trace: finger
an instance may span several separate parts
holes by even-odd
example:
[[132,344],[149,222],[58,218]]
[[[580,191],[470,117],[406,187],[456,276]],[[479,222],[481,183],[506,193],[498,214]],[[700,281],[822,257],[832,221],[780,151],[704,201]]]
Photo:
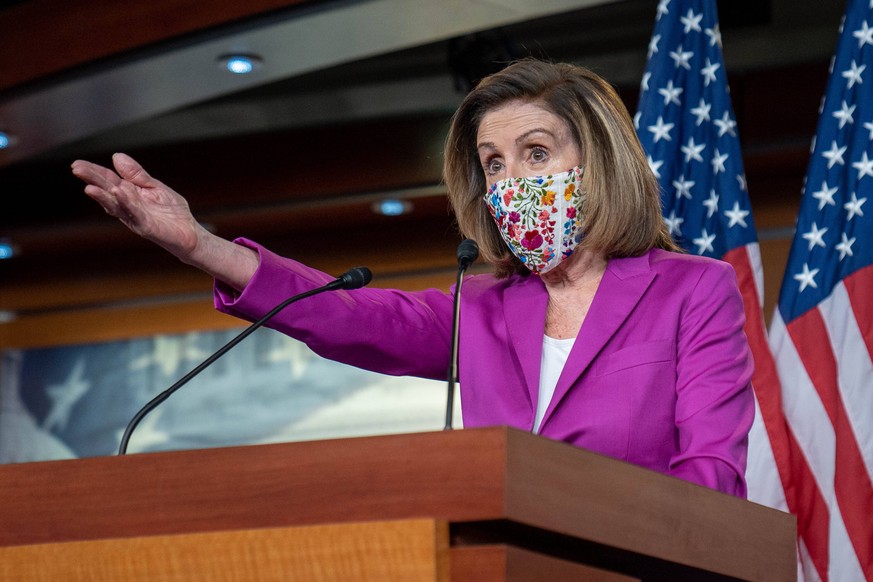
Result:
[[107,213],[114,216],[117,212],[118,204],[117,199],[111,193],[100,187],[88,184],[84,189],[85,193],[101,205]]
[[112,160],[116,170],[122,178],[129,181],[136,186],[145,187],[152,187],[156,185],[156,181],[149,175],[141,165],[128,155],[121,153],[117,153],[113,155]]
[[113,188],[112,192],[107,192],[101,188],[89,185],[85,189],[85,193],[97,202],[108,215],[118,219],[131,228],[134,222],[134,218],[132,214],[113,192],[115,192],[119,189]]
[[93,163],[82,160],[76,160],[72,165],[72,173],[77,177],[85,182],[99,187],[107,191],[121,182],[121,178],[116,173],[109,169]]

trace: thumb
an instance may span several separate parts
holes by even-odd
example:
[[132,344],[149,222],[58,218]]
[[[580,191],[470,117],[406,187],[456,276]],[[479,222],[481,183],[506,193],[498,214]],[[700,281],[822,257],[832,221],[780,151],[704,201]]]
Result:
[[155,182],[140,164],[131,157],[122,153],[117,153],[112,156],[113,164],[116,170],[121,177],[137,186],[144,187],[154,186]]

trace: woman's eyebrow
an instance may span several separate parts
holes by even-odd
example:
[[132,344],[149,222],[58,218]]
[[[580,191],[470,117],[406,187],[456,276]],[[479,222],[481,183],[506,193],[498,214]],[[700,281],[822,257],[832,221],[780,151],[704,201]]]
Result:
[[[533,129],[526,131],[515,139],[515,143],[518,144],[522,143],[528,139],[533,135],[540,133],[547,135],[553,139],[557,139],[556,135],[550,130],[543,128],[533,128]],[[476,145],[476,150],[489,149],[493,150],[497,149],[495,144],[492,142],[482,142]]]
[[551,131],[547,129],[543,128],[534,128],[522,134],[516,138],[515,143],[519,144],[525,141],[535,134],[540,133],[546,134],[556,140],[555,134]]

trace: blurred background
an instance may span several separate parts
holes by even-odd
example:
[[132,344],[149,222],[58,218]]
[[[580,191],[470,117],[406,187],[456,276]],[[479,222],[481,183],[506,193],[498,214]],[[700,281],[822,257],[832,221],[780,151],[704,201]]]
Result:
[[[391,0],[251,0],[247,2],[180,0],[27,0],[3,3],[0,13],[0,129],[8,143],[0,152],[0,239],[15,255],[0,264],[0,347],[34,347],[233,326],[239,323],[211,311],[210,280],[127,232],[82,193],[82,186],[68,171],[76,157],[108,164],[112,152],[123,151],[139,159],[152,174],[185,194],[198,218],[224,237],[247,236],[335,274],[360,263],[374,270],[374,285],[413,288],[451,284],[458,238],[440,182],[443,139],[452,112],[473,82],[515,58],[530,56],[584,64],[615,84],[633,115],[657,7],[656,0],[429,1]],[[782,275],[830,59],[835,47],[844,3],[809,0],[729,0],[719,5],[726,66],[765,267],[765,317],[770,318]],[[253,70],[247,74],[229,72],[223,65],[230,55],[250,56]]]
[[[254,0],[245,2],[182,0],[28,0],[0,2],[0,275],[0,443],[8,461],[111,453],[120,429],[141,404],[231,337],[243,322],[213,311],[210,279],[129,232],[86,196],[68,168],[77,157],[108,165],[112,152],[125,152],[140,160],[151,174],[184,194],[201,222],[226,239],[243,235],[335,275],[360,264],[374,271],[373,286],[404,288],[447,287],[454,281],[458,237],[441,182],[442,148],[451,114],[473,83],[515,59],[530,56],[585,65],[611,81],[634,114],[658,4],[655,0]],[[784,270],[830,60],[835,48],[845,3],[810,0],[722,0],[719,9],[725,61],[764,266],[766,320],[772,315]],[[387,414],[385,405],[416,389],[412,379],[385,387],[383,380],[333,368],[289,340],[265,335],[203,379],[217,389],[161,418],[152,419],[135,451],[441,427],[442,384],[433,384],[426,401]],[[277,405],[272,394],[312,387],[329,374],[335,379],[314,402]],[[393,418],[394,428],[342,425],[370,406]],[[47,442],[41,452],[26,452],[36,433]],[[283,407],[294,410],[293,418],[267,418]],[[426,408],[432,411],[424,423],[408,422]],[[208,425],[216,428],[209,440],[199,439]],[[326,432],[310,431],[312,425],[335,427]]]

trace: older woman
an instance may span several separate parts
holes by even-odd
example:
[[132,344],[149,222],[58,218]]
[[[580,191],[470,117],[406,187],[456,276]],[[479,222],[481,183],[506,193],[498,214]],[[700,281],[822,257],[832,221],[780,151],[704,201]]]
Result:
[[[678,253],[661,219],[658,189],[623,104],[608,83],[581,67],[525,59],[484,80],[464,99],[453,120],[446,147],[445,178],[462,235],[478,240],[484,258],[496,267],[493,275],[471,275],[465,283],[460,334],[464,345],[458,362],[465,427],[505,424],[528,430],[738,496],[746,496],[744,477],[748,434],[754,412],[750,381],[753,362],[742,330],[744,315],[735,275],[728,264]],[[220,310],[252,321],[288,297],[329,282],[334,278],[276,254],[245,238],[230,243],[207,232],[194,220],[183,197],[150,176],[129,156],[115,155],[115,171],[82,161],[73,163],[73,173],[86,182],[85,192],[134,231],[215,277],[215,303]],[[287,308],[272,320],[271,326],[304,342],[324,357],[388,374],[444,378],[450,350],[452,296],[436,289],[414,292],[364,289],[321,295]]]

